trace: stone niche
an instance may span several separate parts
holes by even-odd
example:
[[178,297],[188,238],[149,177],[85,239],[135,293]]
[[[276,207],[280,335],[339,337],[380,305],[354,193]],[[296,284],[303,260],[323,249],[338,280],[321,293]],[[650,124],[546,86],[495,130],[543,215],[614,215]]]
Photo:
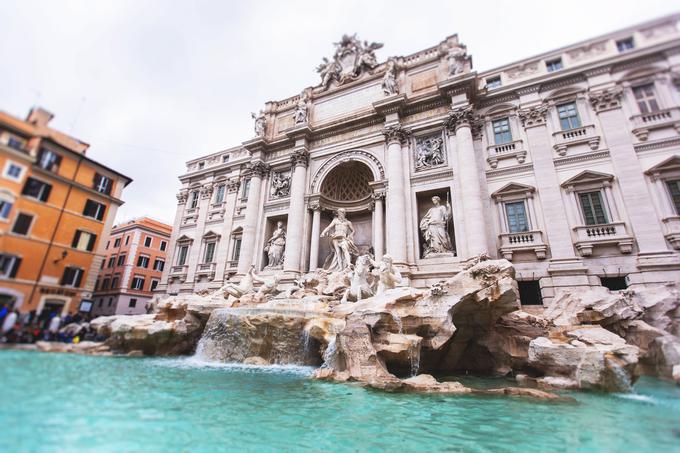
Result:
[[268,264],[268,253],[264,250],[267,245],[267,241],[271,238],[272,234],[276,228],[277,222],[281,221],[288,236],[287,223],[287,214],[281,214],[279,215],[274,215],[267,217],[265,224],[263,242],[261,253],[262,253],[262,259],[260,267],[260,270],[264,270],[264,269]]
[[[451,198],[450,189],[446,188],[441,188],[418,192],[416,193],[417,211],[417,224],[418,242],[419,248],[417,257],[423,260],[426,248],[425,240],[419,227],[421,219],[426,215],[429,209],[433,207],[432,197],[437,196],[441,199],[441,205],[446,206],[447,200],[451,204]],[[456,247],[454,230],[453,217],[449,221],[447,227],[448,234],[453,248],[452,256],[456,256]],[[458,214],[452,211],[452,216]],[[447,256],[446,254],[434,256]],[[428,258],[434,257],[431,254]]]
[[[354,240],[357,247],[361,253],[367,253],[372,246],[372,214],[368,211],[363,211],[359,212],[346,212],[347,219],[351,221],[355,231]],[[319,261],[318,266],[323,267],[325,259],[330,255],[331,251],[330,239],[326,237],[322,237],[319,243]],[[323,231],[331,222],[335,216],[334,212],[329,210],[324,210],[321,215],[320,231]]]

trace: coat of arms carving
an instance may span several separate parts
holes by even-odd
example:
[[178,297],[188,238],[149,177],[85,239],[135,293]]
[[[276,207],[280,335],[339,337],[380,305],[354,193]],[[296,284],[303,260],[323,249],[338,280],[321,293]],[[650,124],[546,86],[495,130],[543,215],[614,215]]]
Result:
[[323,89],[328,89],[331,83],[335,82],[339,85],[356,79],[366,71],[370,72],[378,66],[377,58],[374,51],[383,47],[383,43],[360,41],[355,35],[343,35],[341,40],[333,45],[337,48],[331,60],[324,57],[322,64],[317,67],[317,71],[321,77],[321,85]]

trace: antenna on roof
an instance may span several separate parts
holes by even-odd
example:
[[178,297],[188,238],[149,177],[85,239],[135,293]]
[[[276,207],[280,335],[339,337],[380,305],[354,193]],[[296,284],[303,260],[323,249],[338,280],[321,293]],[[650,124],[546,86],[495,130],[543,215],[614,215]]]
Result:
[[72,134],[79,117],[82,110],[82,107],[86,100],[86,98],[82,97],[79,104],[78,109],[75,116],[70,129],[68,134]]

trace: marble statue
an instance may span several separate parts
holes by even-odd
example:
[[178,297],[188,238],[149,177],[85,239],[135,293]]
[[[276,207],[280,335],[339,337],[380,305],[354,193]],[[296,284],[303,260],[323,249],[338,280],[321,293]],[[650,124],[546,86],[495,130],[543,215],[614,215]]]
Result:
[[272,198],[282,198],[290,196],[290,175],[279,172],[274,172],[272,175],[271,191],[270,192]]
[[354,266],[350,265],[349,267],[351,270],[349,274],[350,285],[345,291],[341,300],[341,303],[345,303],[351,300],[357,302],[364,298],[371,297],[375,294],[369,281],[371,277],[370,270],[371,265],[375,264],[369,255],[362,255],[358,257]]
[[254,281],[260,281],[254,272],[254,266],[251,266],[238,285],[233,283],[229,283],[220,288],[215,294],[217,295],[221,294],[226,298],[232,296],[237,299],[246,294],[254,292]]
[[303,92],[300,96],[300,98],[296,106],[294,113],[294,124],[304,124],[308,122],[308,115],[309,103],[306,92]]
[[465,47],[456,46],[451,48],[450,48],[447,55],[448,73],[450,77],[458,75],[464,72],[466,68],[467,59],[467,55]]
[[264,114],[262,110],[260,110],[259,114],[251,113],[251,117],[255,120],[254,125],[254,131],[257,137],[261,137],[265,135],[265,118]]
[[321,76],[322,80],[321,85],[324,89],[328,89],[332,81],[340,82],[340,73],[342,68],[338,62],[334,60],[330,62],[325,56],[322,63],[318,66],[316,70]]
[[442,206],[440,197],[434,196],[432,200],[433,205],[421,220],[419,226],[425,240],[425,245],[423,258],[433,255],[445,253],[452,253],[453,249],[447,227],[451,217],[451,206],[447,200],[446,206]]
[[356,79],[362,75],[366,71],[370,72],[378,66],[377,57],[375,51],[383,47],[382,43],[364,41],[360,41],[355,35],[343,35],[339,42],[334,43],[336,50],[331,60],[324,57],[322,62],[316,69],[321,77],[321,86],[324,90],[329,88],[331,82],[335,81],[340,84]]
[[402,277],[398,269],[393,266],[393,260],[391,256],[387,254],[384,254],[379,263],[372,263],[377,267],[378,281],[376,295],[382,295],[386,290],[395,288],[398,285],[403,283]]
[[421,169],[433,167],[444,163],[444,158],[443,139],[440,137],[429,137],[427,138],[417,140],[415,154],[416,152],[416,164],[415,162],[416,169]]
[[353,237],[355,232],[352,223],[346,217],[346,210],[340,207],[336,212],[336,216],[333,220],[321,233],[320,237],[329,237],[331,240],[332,250],[331,254],[327,259],[323,269],[330,271],[342,271],[349,267],[351,263],[351,256],[360,254],[354,242]]
[[398,94],[399,93],[397,81],[396,77],[397,69],[396,64],[394,59],[390,58],[387,62],[387,68],[382,81],[382,88],[383,92],[386,96]]
[[257,293],[258,296],[271,296],[275,295],[279,292],[278,289],[278,284],[280,280],[280,275],[276,274],[269,280],[257,277],[258,281],[262,283]]
[[283,226],[283,222],[278,220],[276,228],[273,232],[265,247],[265,251],[268,257],[268,263],[265,269],[281,269],[283,265],[284,256],[286,241],[286,232]]

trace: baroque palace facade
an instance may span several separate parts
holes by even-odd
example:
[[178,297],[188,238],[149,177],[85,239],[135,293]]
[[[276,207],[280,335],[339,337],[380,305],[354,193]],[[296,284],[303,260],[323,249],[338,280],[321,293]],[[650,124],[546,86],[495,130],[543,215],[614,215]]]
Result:
[[680,281],[680,16],[670,16],[480,73],[473,71],[472,60],[456,35],[420,52],[379,63],[374,52],[383,45],[345,36],[336,45],[335,54],[318,67],[322,83],[288,99],[268,103],[255,119],[255,137],[238,146],[189,161],[181,184],[167,265],[158,290],[171,294],[216,288],[243,275],[253,266],[262,273],[281,273],[284,282],[329,263],[332,254],[330,238],[320,237],[341,207],[353,229],[353,253],[372,252],[377,258],[387,253],[413,286],[427,286],[459,271],[464,261],[483,252],[513,261],[524,303],[549,303],[558,287],[623,286]]

